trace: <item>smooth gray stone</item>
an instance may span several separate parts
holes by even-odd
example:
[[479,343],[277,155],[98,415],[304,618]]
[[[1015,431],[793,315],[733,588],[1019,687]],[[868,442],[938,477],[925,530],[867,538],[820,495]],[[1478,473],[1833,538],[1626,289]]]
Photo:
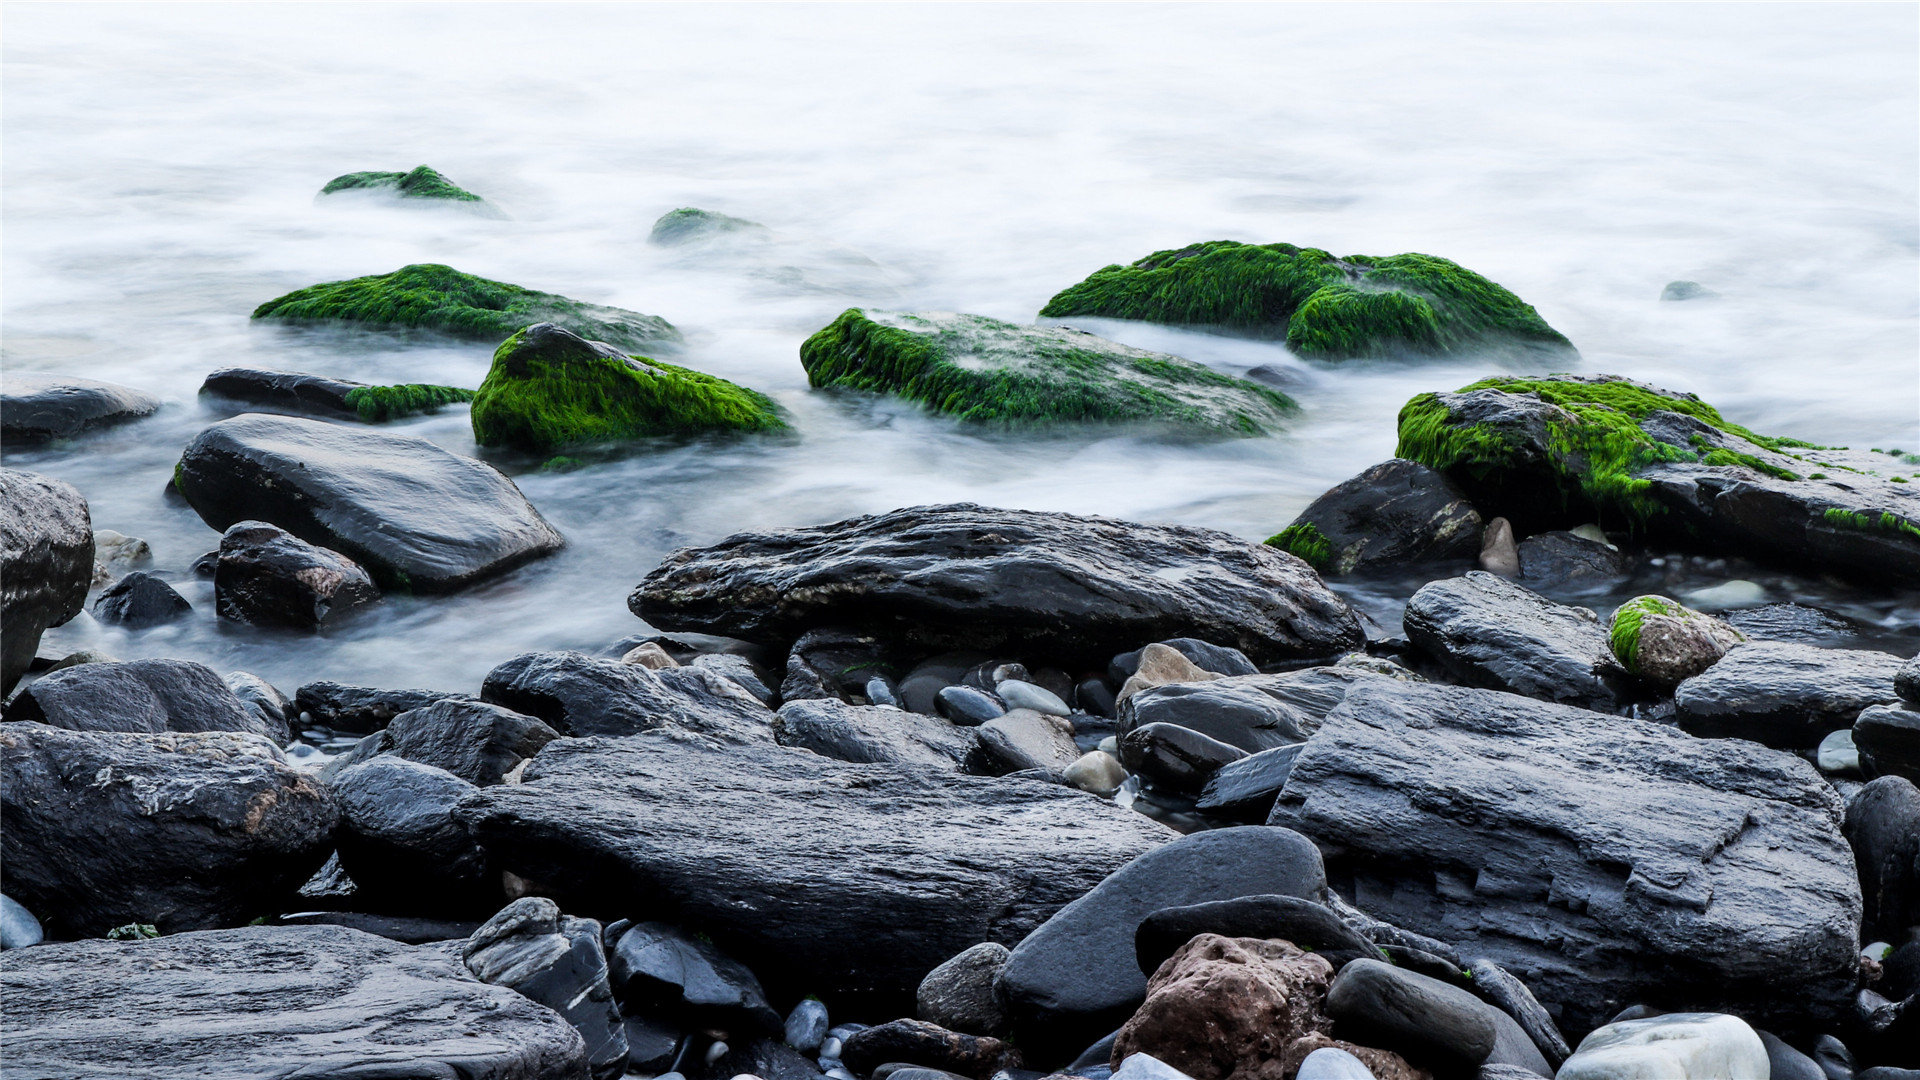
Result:
[[990,772],[1010,773],[1036,769],[1061,772],[1078,760],[1080,753],[1064,723],[1056,718],[1021,709],[987,721],[977,729],[980,754]]
[[1854,1058],[1846,1045],[1839,1039],[1831,1035],[1824,1034],[1818,1037],[1814,1045],[1812,1056],[1828,1080],[1853,1080],[1855,1069]]
[[825,1038],[829,1025],[827,1008],[819,999],[810,997],[800,1001],[788,1015],[784,1025],[784,1035],[787,1045],[804,1052],[817,1051]]
[[1849,733],[1860,766],[1874,776],[1900,776],[1920,784],[1920,708],[1889,705],[1878,705],[1862,710]]
[[1357,1057],[1337,1047],[1321,1047],[1308,1054],[1302,1061],[1296,1074],[1295,1080],[1376,1080],[1373,1073]]
[[1423,586],[1408,602],[1403,622],[1409,639],[1462,683],[1546,700],[1610,711],[1632,698],[1630,677],[1610,651],[1607,628],[1590,609],[1559,604],[1508,580],[1481,570]]
[[1862,940],[1900,940],[1911,926],[1920,925],[1920,789],[1903,777],[1883,777],[1870,782],[1847,803],[1844,830],[1856,863],[1863,900]]
[[773,688],[769,687],[753,664],[741,655],[716,653],[699,656],[692,661],[690,666],[708,669],[730,680],[745,690],[764,706],[773,707],[777,696]]
[[1165,961],[1197,935],[1211,933],[1230,938],[1282,939],[1325,956],[1337,969],[1346,962],[1362,958],[1378,958],[1379,952],[1373,940],[1344,923],[1334,911],[1320,904],[1293,896],[1269,894],[1248,896],[1165,908],[1154,912],[1141,922],[1134,940],[1137,962],[1141,972],[1150,977]]
[[1750,739],[1784,749],[1813,749],[1830,730],[1851,726],[1866,707],[1898,700],[1893,680],[1902,663],[1900,657],[1874,651],[1833,649],[1783,642],[1752,642],[1736,646],[1706,671],[1680,683],[1674,696],[1679,727],[1700,737]]
[[399,714],[380,734],[382,752],[445,770],[473,785],[484,786],[501,783],[513,768],[561,735],[538,719],[484,702],[447,699]]
[[995,992],[994,985],[1010,954],[1006,946],[993,942],[983,942],[959,953],[930,971],[919,985],[916,995],[918,1017],[947,1029],[973,1035],[998,1036],[1004,1034],[1007,1023],[1006,1013]]
[[[617,938],[611,960],[611,981],[629,1007],[652,1008],[708,1028],[740,1032],[743,1036],[785,1031],[782,1019],[769,1004],[755,973],[711,943],[663,922],[640,922],[624,930]],[[820,1016],[822,1042],[826,1033],[824,1007]]]
[[8,371],[4,390],[0,392],[0,444],[11,446],[31,445],[74,435],[91,428],[114,424],[149,416],[159,408],[160,399],[133,388],[91,379],[46,373]]
[[[1182,637],[1156,642],[1174,649],[1203,670],[1226,676],[1258,674],[1258,668],[1240,650],[1188,637]],[[1123,685],[1138,669],[1143,649],[1136,649],[1116,656],[1109,662],[1108,676],[1115,685]]]
[[392,755],[380,755],[341,771],[328,782],[342,812],[337,842],[341,866],[363,894],[382,906],[375,908],[402,914],[483,913],[497,910],[501,901],[499,875],[453,810],[476,786],[445,770]]
[[271,684],[257,676],[244,671],[234,671],[226,674],[222,679],[242,705],[254,713],[273,730],[292,730],[297,713],[292,701]]
[[966,685],[950,685],[939,690],[935,696],[935,708],[939,714],[958,724],[976,726],[1003,715],[1007,712],[1003,703],[987,692]]
[[1267,819],[1293,765],[1305,743],[1301,742],[1252,754],[1225,765],[1208,777],[1195,804],[1197,810],[1220,816],[1261,823]]
[[1770,1066],[1769,1080],[1825,1080],[1825,1073],[1814,1059],[1797,1050],[1767,1031],[1756,1031],[1765,1046]]
[[1517,548],[1523,582],[1542,587],[1570,583],[1622,578],[1631,572],[1634,564],[1632,558],[1611,546],[1568,531],[1551,531],[1530,536],[1518,543]]
[[509,987],[559,1014],[579,1032],[585,1044],[588,1065],[594,1080],[612,1080],[624,1074],[627,1061],[625,1029],[608,980],[608,967],[601,940],[601,926],[597,921],[564,916],[550,899],[529,896],[508,904],[473,933],[460,952],[467,968],[482,981]]
[[958,726],[946,720],[882,706],[856,706],[825,698],[784,702],[776,715],[772,727],[775,742],[852,763],[885,763],[928,766],[956,771],[974,754],[979,740],[976,729]]
[[64,624],[84,609],[94,570],[95,544],[87,502],[72,485],[36,474],[0,467],[0,620],[7,630],[0,638],[0,696],[9,693],[32,664],[44,630]]
[[360,420],[357,409],[347,403],[347,394],[368,384],[308,373],[234,367],[212,371],[202,383],[198,394],[270,409],[285,410],[339,420]]
[[0,949],[15,949],[28,947],[39,944],[44,938],[44,932],[39,922],[28,909],[11,898],[0,893]]
[[1013,679],[1007,679],[996,684],[995,691],[1009,709],[1026,709],[1049,715],[1065,717],[1071,714],[1069,706],[1054,693],[1030,682]]
[[1113,1080],[1194,1080],[1185,1073],[1145,1053],[1135,1053],[1127,1057],[1111,1075]]
[[146,733],[220,731],[251,732],[283,745],[291,739],[288,729],[268,723],[261,714],[246,707],[216,672],[196,662],[173,659],[147,659],[133,661],[88,663],[51,672],[26,687],[8,706],[7,719],[37,722],[76,731],[142,732]]
[[1377,1046],[1417,1058],[1430,1058],[1456,1067],[1472,1069],[1485,1064],[1512,1064],[1549,1078],[1554,1072],[1513,1018],[1456,986],[1376,960],[1360,958],[1342,967],[1329,989],[1324,1008],[1335,1021],[1335,1036],[1364,1045]]

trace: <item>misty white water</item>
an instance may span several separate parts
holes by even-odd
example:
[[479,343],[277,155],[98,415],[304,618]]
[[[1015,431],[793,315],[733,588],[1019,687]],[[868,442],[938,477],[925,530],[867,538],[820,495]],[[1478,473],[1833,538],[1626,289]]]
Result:
[[[1414,393],[1460,386],[1495,369],[1477,362],[1304,365],[1278,345],[1089,319],[1075,325],[1234,371],[1271,363],[1291,370],[1303,413],[1285,437],[1196,445],[1110,432],[1051,438],[979,434],[900,405],[809,392],[797,345],[848,305],[948,309],[1026,320],[1055,292],[1102,266],[1203,239],[1288,241],[1348,254],[1442,254],[1509,286],[1579,346],[1579,370],[1617,373],[1700,394],[1739,424],[1820,442],[1920,450],[1920,227],[1916,207],[1919,17],[1914,6],[543,7],[430,6],[9,7],[4,14],[4,366],[121,381],[165,397],[160,415],[48,449],[7,454],[7,464],[68,479],[89,498],[95,525],[142,537],[197,611],[183,622],[130,634],[83,617],[47,635],[48,648],[187,657],[293,688],[313,679],[471,690],[495,663],[527,649],[600,649],[641,629],[624,598],[667,549],[732,533],[950,500],[1216,526],[1255,540],[1275,532],[1326,487],[1393,453],[1395,412]],[[452,598],[399,599],[320,637],[222,623],[188,565],[219,537],[163,488],[184,444],[221,415],[195,398],[206,373],[230,364],[476,387],[491,347],[369,333],[311,333],[249,323],[252,307],[293,288],[425,262],[670,318],[690,339],[678,361],[771,393],[795,416],[798,440],[697,442],[558,474],[500,462],[572,544],[564,553]],[[365,199],[315,205],[314,192],[336,174],[427,164],[506,209],[511,222]],[[709,260],[645,243],[653,219],[683,205],[764,221],[787,240],[766,252]],[[1894,630],[1920,625],[1912,600],[1844,588],[1823,599]],[[393,427],[475,454],[463,407]],[[1713,301],[1659,302],[1669,280],[1693,278],[1722,295]]]

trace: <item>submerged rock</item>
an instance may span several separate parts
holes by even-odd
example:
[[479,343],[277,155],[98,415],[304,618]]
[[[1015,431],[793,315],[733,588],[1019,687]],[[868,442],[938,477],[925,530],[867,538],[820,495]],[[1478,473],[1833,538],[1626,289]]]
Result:
[[328,182],[319,192],[319,196],[354,190],[390,192],[402,199],[431,200],[454,204],[486,217],[505,219],[507,215],[482,197],[460,187],[426,164],[405,172],[364,171],[341,175]]
[[243,368],[222,368],[209,374],[200,388],[200,394],[258,406],[327,418],[378,422],[436,410],[446,405],[473,400],[474,391],[456,387],[424,384],[373,385],[314,374]]
[[259,521],[241,521],[228,528],[222,537],[214,578],[216,610],[221,617],[248,623],[317,631],[380,599],[380,591],[365,570],[355,561],[331,550],[308,543],[275,526]]
[[1746,636],[1725,621],[1685,607],[1665,597],[1650,595],[1631,599],[1613,612],[1608,633],[1610,650],[1624,668],[1664,691],[1671,692],[1679,683],[1712,667],[1734,646],[1746,640]]
[[666,347],[680,342],[680,333],[660,317],[584,302],[466,274],[441,264],[414,264],[390,273],[310,286],[263,303],[253,311],[253,319],[298,323],[334,323],[379,330],[416,329],[435,331],[461,338],[500,342],[532,323],[551,322],[589,339],[629,348]]
[[145,571],[133,571],[104,590],[94,603],[93,614],[100,622],[135,629],[141,629],[169,622],[191,610],[192,605],[159,575]]
[[1610,652],[1608,634],[1590,609],[1561,604],[1485,571],[1473,571],[1464,576],[1424,585],[1408,602],[1403,621],[1408,638],[1456,678],[1472,685],[1598,709],[1613,710],[1632,696],[1626,671]]
[[931,649],[1034,646],[1064,657],[1104,657],[1141,643],[1189,633],[1232,645],[1258,661],[1329,655],[1357,647],[1364,637],[1355,614],[1307,565],[1288,555],[1211,530],[953,504],[911,508],[803,529],[737,534],[713,546],[674,551],[633,591],[628,607],[654,626],[771,642],[790,640],[817,624],[854,626]]
[[481,446],[510,446],[542,452],[579,444],[723,431],[775,432],[789,429],[778,407],[767,396],[716,377],[642,356],[627,356],[611,345],[587,339],[552,323],[540,322],[516,332],[497,347],[490,370],[473,400],[471,419],[475,439]]
[[609,983],[609,970],[601,939],[601,925],[597,921],[562,915],[557,905],[544,897],[525,897],[507,905],[480,927],[465,944],[461,954],[467,968],[482,981],[508,987],[559,1014],[579,1032],[586,1046],[587,1062],[594,1080],[611,1080],[625,1074],[628,1052],[624,1026]]
[[7,719],[37,722],[76,731],[108,731],[145,733],[226,731],[255,733],[283,745],[291,738],[288,728],[262,712],[247,708],[218,674],[198,662],[173,659],[148,659],[124,662],[103,661],[78,665],[47,674],[24,689],[10,704]]
[[1101,316],[1242,332],[1283,339],[1300,356],[1329,360],[1400,353],[1449,354],[1512,350],[1572,353],[1571,344],[1514,294],[1486,278],[1444,258],[1412,253],[1388,257],[1352,256],[1337,258],[1322,250],[1282,243],[1259,245],[1216,240],[1153,253],[1127,266],[1110,265],[1053,297],[1040,313],[1046,317]]
[[1297,407],[1282,393],[1176,356],[1133,348],[1076,330],[1009,323],[982,316],[944,312],[900,313],[853,308],[805,341],[800,359],[814,388],[839,387],[897,395],[922,403],[933,412],[975,422],[1002,425],[1087,422],[1159,424],[1203,434],[1249,436],[1276,432]]
[[697,243],[721,236],[744,233],[759,234],[768,232],[766,226],[752,221],[704,209],[684,207],[667,212],[654,222],[648,238],[649,243],[671,247]]
[[95,544],[87,503],[77,490],[62,481],[12,469],[0,469],[0,619],[6,629],[0,640],[0,695],[7,694],[31,665],[44,630],[64,624],[84,609],[94,567]]
[[1419,463],[1397,458],[1375,466],[1327,491],[1308,506],[1288,527],[1265,542],[1299,556],[1324,574],[1337,575],[1439,561],[1473,559],[1481,548],[1482,519],[1451,480]]
[[4,390],[0,390],[0,445],[14,446],[31,445],[78,434],[86,430],[146,417],[159,409],[160,399],[136,389],[97,380],[46,373],[8,371]]
[[1812,749],[1833,729],[1851,726],[1866,706],[1898,700],[1893,681],[1902,659],[1876,651],[1831,649],[1781,642],[1755,642],[1738,645],[1701,674],[1683,681],[1674,693],[1678,724],[1696,736],[1745,738],[1788,749]]

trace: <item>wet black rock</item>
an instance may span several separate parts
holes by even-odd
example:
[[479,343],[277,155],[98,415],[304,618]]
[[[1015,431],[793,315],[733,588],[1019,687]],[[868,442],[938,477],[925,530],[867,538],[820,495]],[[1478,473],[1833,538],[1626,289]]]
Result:
[[1474,992],[1512,1018],[1527,1036],[1551,1068],[1557,1069],[1572,1051],[1554,1020],[1522,981],[1491,960],[1480,958],[1471,962],[1465,969]]
[[1606,711],[1614,710],[1631,697],[1630,677],[1610,651],[1607,628],[1590,609],[1559,604],[1521,586],[1482,570],[1461,577],[1430,583],[1419,590],[1408,602],[1403,622],[1409,639],[1455,678],[1470,685]]
[[355,561],[332,550],[310,544],[273,525],[258,521],[241,521],[227,529],[222,538],[214,577],[216,609],[220,617],[248,623],[314,630],[331,624],[378,600],[381,594],[366,571]]
[[439,593],[455,590],[556,550],[565,543],[505,475],[483,462],[454,454],[418,437],[346,427],[306,418],[244,414],[207,427],[188,445],[176,474],[176,486],[207,524],[222,531],[243,520],[265,520],[308,542],[336,551],[358,562],[388,591]]
[[468,695],[452,692],[412,689],[390,689],[353,686],[330,681],[319,681],[304,685],[297,690],[294,698],[297,711],[306,714],[305,723],[337,732],[364,734],[382,729],[401,713],[428,706],[443,700],[474,700]]
[[223,676],[223,681],[245,708],[252,712],[271,730],[291,730],[298,711],[289,699],[270,683],[248,672],[236,671]]
[[952,685],[939,689],[934,699],[934,712],[958,725],[977,726],[1006,714],[1007,708],[995,695],[971,686]]
[[7,1002],[0,1033],[7,1047],[7,1072],[24,1076],[138,1076],[155,1080],[255,1080],[260,1077],[469,1077],[475,1080],[586,1080],[587,1070],[580,1035],[554,1012],[473,978],[457,959],[438,949],[407,946],[351,929],[328,926],[260,926],[173,935],[146,942],[82,941],[0,953],[0,990]]
[[473,785],[484,786],[501,783],[514,767],[560,735],[554,729],[537,719],[492,704],[466,700],[445,700],[400,714],[380,734],[379,752],[443,769]]
[[505,986],[559,1014],[579,1032],[585,1044],[588,1065],[594,1080],[611,1080],[624,1074],[627,1061],[625,1030],[609,984],[608,967],[601,940],[601,926],[597,921],[564,916],[550,899],[527,896],[503,908],[474,932],[461,954],[468,969],[483,982]]
[[1912,704],[1920,705],[1920,654],[1905,661],[1896,672],[1895,681],[1896,691],[1903,700]]
[[1231,938],[1281,939],[1326,957],[1336,970],[1351,960],[1380,956],[1373,941],[1341,920],[1337,914],[1322,904],[1295,896],[1271,894],[1256,895],[1164,908],[1152,913],[1140,924],[1134,939],[1136,962],[1142,973],[1151,976],[1166,960],[1198,934],[1209,933]]
[[267,408],[342,420],[358,420],[359,413],[347,400],[347,394],[368,384],[309,373],[231,367],[216,370],[208,375],[199,390],[199,394]]
[[[853,695],[863,693],[869,678],[894,672],[899,658],[896,653],[897,643],[882,636],[844,628],[827,627],[810,629],[800,636],[790,648],[780,694],[782,701],[817,698],[850,699]],[[918,711],[931,712],[931,707]]]
[[1290,526],[1268,542],[1306,558],[1325,574],[1341,575],[1440,561],[1475,559],[1481,548],[1482,518],[1461,490],[1442,474],[1416,462],[1395,458],[1374,466],[1325,492],[1305,509]]
[[1152,723],[1169,723],[1197,731],[1219,741],[1253,753],[1302,742],[1317,728],[1320,718],[1342,699],[1354,681],[1374,677],[1356,669],[1319,668],[1287,674],[1240,676],[1204,682],[1169,684],[1142,690],[1129,697],[1120,707],[1118,728],[1121,733]]
[[1517,544],[1521,580],[1536,585],[1554,585],[1575,582],[1598,582],[1621,578],[1631,572],[1634,564],[1632,559],[1614,547],[1568,531],[1551,531],[1530,536]]
[[670,917],[701,928],[731,954],[755,957],[757,974],[780,994],[847,995],[844,1005],[909,1006],[924,973],[961,949],[985,940],[1014,942],[1122,864],[1172,837],[1165,827],[1085,793],[1046,784],[840,762],[767,743],[720,745],[679,731],[663,730],[619,739],[557,740],[527,765],[523,783],[479,789],[460,811],[501,866],[541,886],[573,910],[619,912],[635,919]]
[[1880,704],[1863,710],[1853,725],[1852,737],[1868,776],[1894,775],[1920,783],[1920,709]]
[[891,1062],[951,1072],[959,1076],[983,1080],[1001,1069],[1008,1049],[999,1039],[956,1032],[922,1020],[900,1019],[856,1031],[845,1040],[842,1058],[848,1069],[858,1075],[876,1074],[878,1067]]
[[1596,1027],[1628,1001],[1653,1001],[1689,1009],[1820,1020],[1844,1010],[1855,979],[1860,907],[1852,856],[1840,834],[1840,805],[1832,788],[1805,762],[1740,740],[1697,740],[1673,729],[1495,692],[1378,679],[1357,685],[1327,718],[1298,758],[1269,821],[1302,831],[1322,846],[1335,887],[1372,915],[1449,942],[1510,969],[1573,1029]]
[[1797,1050],[1769,1032],[1756,1031],[1765,1047],[1769,1064],[1769,1080],[1825,1080],[1825,1073],[1813,1059]]
[[985,722],[977,729],[978,753],[983,771],[1000,774],[1039,770],[1051,773],[1064,770],[1082,755],[1073,740],[1070,726],[1063,719],[1049,716],[1027,709],[1018,709]]
[[477,787],[445,770],[390,755],[382,755],[339,771],[328,783],[342,813],[337,841],[341,866],[359,888],[361,897],[381,910],[407,914],[464,915],[493,911],[501,901],[499,879],[464,823],[453,816],[454,807]]
[[916,990],[918,1017],[951,1030],[976,1035],[1003,1036],[1007,1025],[1006,1012],[993,988],[1011,953],[1005,946],[994,942],[983,942],[957,954],[928,973]]
[[1477,1069],[1484,1064],[1517,1066],[1548,1077],[1553,1071],[1523,1030],[1511,1017],[1462,989],[1376,959],[1360,959],[1342,967],[1329,989],[1324,1007],[1335,1023],[1334,1034],[1341,1039],[1391,1050],[1416,1061],[1445,1070]]
[[693,1073],[697,1080],[727,1080],[744,1075],[764,1080],[818,1080],[823,1074],[813,1060],[776,1038],[763,1037],[749,1040],[734,1038],[726,1044],[726,1053]]
[[31,665],[44,629],[62,625],[83,610],[93,575],[95,548],[88,506],[77,490],[61,481],[12,469],[0,469],[0,622],[6,626],[0,641],[0,696],[9,692]]
[[1902,659],[1885,653],[1860,650],[1824,649],[1808,645],[1777,642],[1754,642],[1736,646],[1706,671],[1679,684],[1674,696],[1679,726],[1698,737],[1750,739],[1786,749],[1813,749],[1830,731],[1851,726],[1866,706],[1898,700],[1893,681]]
[[71,731],[33,723],[9,722],[0,726],[0,861],[5,865],[7,893],[37,913],[55,937],[96,936],[128,923],[151,923],[166,933],[238,924],[264,914],[276,914],[331,853],[338,812],[332,796],[309,776],[287,765],[277,748],[257,735],[236,732],[144,733]]
[[274,920],[275,925],[300,926],[336,926],[349,928],[406,944],[421,944],[450,941],[465,941],[481,924],[477,921],[389,915],[350,911],[297,912]]
[[8,371],[4,391],[0,391],[0,446],[30,445],[72,436],[85,430],[145,417],[158,410],[160,399],[141,391],[115,384],[71,376]]
[[133,629],[142,629],[171,621],[189,612],[193,606],[159,575],[146,571],[132,571],[106,589],[96,598],[93,608],[94,617],[101,622]]
[[[1193,638],[1176,638],[1156,643],[1174,649],[1201,669],[1225,676],[1258,674],[1258,669],[1240,650],[1216,645]],[[1128,678],[1138,671],[1143,648],[1114,656],[1108,666],[1108,677],[1117,685],[1124,685]]]
[[1355,614],[1303,563],[1282,553],[1211,530],[957,504],[906,509],[804,529],[733,536],[711,547],[674,552],[631,594],[629,608],[653,625],[769,641],[793,638],[814,625],[851,623],[925,647],[1007,648],[1034,645],[1064,659],[1106,657],[1144,642],[1185,634],[1232,645],[1258,661],[1329,655],[1359,646],[1364,637]]
[[616,937],[610,961],[612,986],[628,1012],[669,1017],[679,1023],[748,1036],[775,1032],[783,1027],[779,1014],[770,1007],[763,989],[753,972],[712,944],[666,923],[644,922],[631,925]]
[[1863,940],[1900,940],[1911,926],[1920,925],[1920,791],[1913,782],[1901,777],[1883,777],[1868,784],[1851,799],[1846,807],[1845,830],[1857,866],[1863,905]]
[[242,703],[219,675],[203,665],[191,661],[171,659],[148,659],[132,661],[87,663],[49,673],[26,687],[9,705],[7,719],[38,722],[75,731],[162,732],[236,731],[256,733],[283,745],[291,738],[288,729]]
[[832,699],[790,701],[782,705],[773,723],[773,737],[780,745],[809,750],[830,758],[855,763],[886,763],[960,769],[974,753],[979,743],[976,731],[939,719],[882,706],[854,706]]
[[1832,647],[1842,647],[1872,630],[1868,625],[1839,613],[1816,607],[1794,603],[1772,603],[1724,612],[1719,616],[1752,639],[1794,642]]
[[1303,742],[1259,752],[1223,766],[1208,778],[1195,804],[1195,809],[1215,816],[1261,824],[1267,819],[1300,751],[1305,746]]
[[690,666],[706,669],[729,680],[744,690],[763,705],[772,708],[777,704],[777,693],[766,674],[744,656],[729,654],[708,654],[695,658]]
[[1156,787],[1189,794],[1197,794],[1222,767],[1248,756],[1246,751],[1219,741],[1191,729],[1168,723],[1151,723],[1132,728],[1119,738],[1119,758],[1128,771]]
[[540,719],[565,736],[626,735],[668,726],[731,741],[770,742],[773,713],[734,682],[705,668],[677,667],[655,671],[640,665],[595,658],[579,652],[527,653],[502,663],[487,674],[482,687],[483,699]]

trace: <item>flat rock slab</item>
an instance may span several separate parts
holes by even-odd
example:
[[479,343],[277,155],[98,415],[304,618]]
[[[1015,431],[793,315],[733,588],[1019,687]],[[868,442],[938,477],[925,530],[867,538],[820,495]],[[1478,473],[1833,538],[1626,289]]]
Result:
[[309,419],[246,413],[203,430],[184,451],[175,485],[208,525],[223,531],[241,520],[265,520],[311,543],[343,553],[368,569],[385,589],[427,593],[451,591],[561,548],[565,542],[503,473],[480,461],[453,454],[422,438],[348,427]]
[[24,372],[8,372],[4,392],[0,392],[0,442],[9,445],[32,444],[74,435],[89,428],[150,416],[160,405],[159,399],[140,390],[97,380],[60,375]]
[[1355,686],[1298,757],[1270,820],[1312,836],[1328,857],[1329,881],[1366,912],[1493,960],[1520,977],[1570,1028],[1592,1028],[1629,1003],[1720,1009],[1756,1016],[1831,1017],[1846,1009],[1856,978],[1861,898],[1852,855],[1841,832],[1840,798],[1807,762],[1739,740],[1700,740],[1669,728],[1490,691],[1374,680]]
[[666,918],[707,934],[731,954],[748,958],[772,992],[868,995],[910,1010],[920,978],[947,958],[985,939],[1013,944],[1117,868],[1175,836],[1168,828],[1088,794],[1040,782],[958,775],[933,769],[851,764],[768,744],[721,745],[683,732],[663,730],[630,737],[562,740],[549,744],[525,768],[524,783],[481,789],[457,811],[501,866],[537,883],[569,911],[638,919]]
[[200,394],[263,407],[316,415],[332,419],[359,420],[357,409],[347,403],[347,394],[368,384],[310,373],[230,367],[219,369],[209,374],[200,388]]
[[1433,582],[1421,588],[1407,604],[1403,623],[1409,639],[1457,678],[1472,685],[1590,708],[1611,710],[1632,697],[1629,675],[1610,651],[1606,627],[1590,609],[1560,604],[1486,571],[1472,571],[1462,577]]
[[976,729],[963,727],[938,717],[925,716],[890,707],[852,705],[833,699],[805,699],[783,703],[773,723],[774,738],[780,745],[804,749],[830,758],[857,763],[890,763],[959,770],[977,750],[979,739]]
[[629,597],[629,608],[657,628],[705,632],[771,643],[788,643],[815,626],[853,626],[933,649],[1035,648],[1099,661],[1147,642],[1188,635],[1239,649],[1257,662],[1330,655],[1358,647],[1364,637],[1354,613],[1305,563],[1290,555],[1213,530],[959,504],[910,508],[807,528],[735,535],[709,547],[674,551]]
[[1877,651],[1832,649],[1788,642],[1754,642],[1734,647],[1707,670],[1679,684],[1674,696],[1679,726],[1701,737],[1738,737],[1790,749],[1812,749],[1831,731],[1852,726],[1867,706],[1898,701],[1894,680],[1903,658]]
[[559,1015],[509,990],[475,980],[456,956],[442,949],[404,945],[355,930],[331,926],[264,926],[180,934],[135,943],[92,939],[0,953],[0,983],[7,1005],[0,1023],[8,1076],[172,1080],[220,1080],[460,1077],[464,1080],[585,1080],[588,1074],[582,1038]]

